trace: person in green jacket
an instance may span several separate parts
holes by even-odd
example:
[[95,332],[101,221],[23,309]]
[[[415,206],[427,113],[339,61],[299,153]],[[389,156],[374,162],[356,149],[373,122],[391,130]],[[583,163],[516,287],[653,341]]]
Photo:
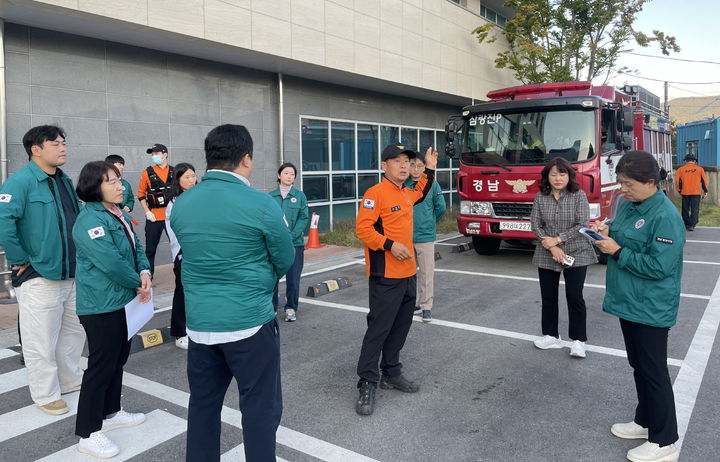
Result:
[[[425,200],[415,205],[413,211],[413,244],[415,251],[418,268],[417,275],[417,305],[415,314],[421,314],[423,322],[432,322],[431,310],[433,305],[434,283],[435,251],[434,242],[436,238],[436,223],[444,216],[446,209],[446,205],[439,182],[434,182]],[[410,175],[404,184],[412,190],[422,177],[425,168],[425,160],[423,152],[418,152],[416,158],[410,161]]]
[[249,182],[253,164],[253,141],[245,126],[225,124],[211,130],[204,141],[208,170],[201,183],[184,192],[174,203],[170,221],[183,253],[182,274],[186,303],[186,329],[189,339],[187,370],[190,392],[186,453],[188,462],[212,462],[220,460],[221,410],[225,394],[232,378],[236,378],[242,415],[245,459],[249,461],[275,461],[276,433],[282,414],[279,329],[272,301],[273,292],[280,278],[288,271],[295,257],[293,241],[279,205],[266,193],[253,189]]
[[118,207],[123,194],[120,173],[112,163],[101,161],[87,163],[81,170],[77,187],[78,196],[87,203],[74,224],[72,236],[77,248],[77,313],[88,339],[88,367],[84,374],[79,398],[75,432],[80,438],[77,450],[98,458],[112,457],[119,453],[120,448],[104,434],[110,430],[137,425],[145,420],[145,414],[127,412],[120,408],[123,368],[128,358],[131,343],[128,339],[125,306],[138,295],[141,302],[149,302],[151,285],[150,266],[141,244],[132,228],[130,216]]
[[654,157],[645,151],[630,151],[623,156],[616,167],[617,178],[626,201],[621,205],[615,218],[610,225],[596,223],[592,227],[605,238],[593,242],[604,253],[609,255],[606,276],[606,293],[602,310],[619,317],[629,363],[633,370],[638,399],[634,420],[628,423],[613,424],[611,431],[617,437],[629,439],[648,439],[645,443],[628,451],[627,458],[635,462],[676,461],[679,455],[674,443],[678,440],[677,423],[672,384],[667,367],[667,347],[669,330],[675,324],[679,306],[685,237],[684,224],[677,210],[658,185],[667,173],[660,170]]
[[120,181],[123,187],[123,194],[122,201],[119,205],[121,209],[128,213],[133,211],[135,200],[132,188],[129,182],[122,178],[123,174],[124,176],[125,161],[122,156],[113,154],[106,157],[105,161],[113,164],[117,168],[120,173],[121,177]]
[[[279,187],[269,193],[281,208],[292,236],[295,249],[295,258],[293,264],[286,274],[286,301],[284,309],[286,314],[285,321],[291,322],[296,321],[300,288],[300,281],[304,260],[304,234],[308,225],[309,213],[307,199],[304,193],[293,186],[295,180],[297,176],[297,168],[291,163],[287,162],[280,166],[277,174]],[[273,305],[277,310],[278,302],[278,291],[276,287],[273,298]]]
[[23,137],[23,145],[30,161],[6,180],[0,189],[0,241],[12,270],[12,283],[16,290],[19,308],[19,328],[22,338],[22,349],[28,373],[28,384],[31,397],[41,411],[56,416],[70,411],[61,395],[79,390],[83,372],[79,364],[85,340],[85,335],[76,315],[75,261],[75,247],[70,235],[79,210],[79,201],[71,180],[61,169],[68,157],[64,131],[56,126],[44,125],[31,128]]

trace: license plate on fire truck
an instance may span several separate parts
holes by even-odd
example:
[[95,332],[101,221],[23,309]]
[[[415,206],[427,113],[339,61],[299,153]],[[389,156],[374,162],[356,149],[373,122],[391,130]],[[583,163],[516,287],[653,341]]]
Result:
[[499,226],[500,230],[524,231],[531,232],[531,224],[528,222],[522,222],[500,221]]

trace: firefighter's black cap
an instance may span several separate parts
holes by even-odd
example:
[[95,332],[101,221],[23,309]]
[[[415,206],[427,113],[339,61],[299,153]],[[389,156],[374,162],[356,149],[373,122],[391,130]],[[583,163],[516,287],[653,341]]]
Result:
[[153,145],[149,148],[146,151],[147,154],[152,154],[150,153],[156,152],[167,153],[168,151],[167,147],[165,145],[161,144],[158,143]]
[[389,144],[383,149],[382,154],[382,161],[386,161],[396,157],[402,154],[407,154],[410,159],[416,158],[417,154],[413,149],[408,148],[401,144]]

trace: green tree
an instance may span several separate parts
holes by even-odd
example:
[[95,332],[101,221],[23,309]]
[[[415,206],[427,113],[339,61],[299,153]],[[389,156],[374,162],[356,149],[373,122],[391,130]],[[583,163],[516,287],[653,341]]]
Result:
[[509,49],[499,53],[495,61],[497,68],[508,68],[514,71],[516,78],[525,84],[575,80],[591,80],[606,73],[606,79],[616,70],[617,59],[631,40],[644,48],[656,42],[664,55],[680,51],[674,37],[654,29],[651,36],[632,28],[637,15],[649,0],[506,0],[504,5],[515,10],[515,16],[506,23],[505,29],[500,29],[490,22],[471,31],[481,43],[491,43],[498,39],[498,33],[503,34],[509,43]]

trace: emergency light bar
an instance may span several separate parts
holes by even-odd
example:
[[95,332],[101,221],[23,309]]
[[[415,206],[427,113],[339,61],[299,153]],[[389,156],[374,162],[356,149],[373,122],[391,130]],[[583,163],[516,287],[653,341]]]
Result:
[[573,82],[547,83],[516,86],[497,90],[487,93],[487,97],[490,99],[495,99],[511,97],[520,94],[534,93],[551,92],[560,92],[568,90],[586,90],[591,88],[591,82],[587,81],[577,81]]

